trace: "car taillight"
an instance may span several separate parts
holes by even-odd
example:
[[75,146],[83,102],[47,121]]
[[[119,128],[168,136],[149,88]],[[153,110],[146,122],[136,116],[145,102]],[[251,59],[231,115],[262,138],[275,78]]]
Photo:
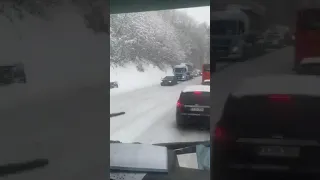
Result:
[[194,94],[198,95],[202,93],[201,91],[195,91]]
[[287,95],[281,95],[283,94],[278,95],[274,94],[275,95],[270,95],[269,94],[268,99],[274,102],[289,102],[291,100],[291,96]]
[[223,127],[219,127],[219,126],[215,128],[215,132],[214,133],[215,139],[220,140],[224,140],[226,137],[226,131]]
[[178,100],[176,106],[177,104],[177,108],[179,108],[183,107],[183,104],[179,101],[181,100]]
[[230,140],[231,140],[230,137],[230,135],[225,128],[221,126],[217,126],[214,130],[213,135],[215,137],[213,137],[216,142],[222,142],[224,143]]

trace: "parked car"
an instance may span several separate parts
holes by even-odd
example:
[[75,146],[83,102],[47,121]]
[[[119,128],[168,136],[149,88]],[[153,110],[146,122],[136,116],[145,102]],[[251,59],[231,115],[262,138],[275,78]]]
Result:
[[110,89],[117,88],[119,87],[118,82],[116,81],[112,82],[110,82]]

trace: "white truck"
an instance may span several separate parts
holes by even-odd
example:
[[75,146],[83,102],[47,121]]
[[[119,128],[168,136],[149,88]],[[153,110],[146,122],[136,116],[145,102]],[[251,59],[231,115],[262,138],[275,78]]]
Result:
[[224,59],[230,59],[235,60],[242,59],[246,59],[250,54],[255,45],[256,41],[253,37],[253,33],[256,35],[263,32],[262,22],[263,13],[258,13],[252,10],[250,7],[238,6],[228,6],[225,11],[217,11],[212,13],[211,24],[211,47],[213,51],[213,55],[217,60]]
[[193,65],[189,63],[182,63],[173,67],[173,73],[175,77],[176,77],[178,81],[186,81],[192,79]]

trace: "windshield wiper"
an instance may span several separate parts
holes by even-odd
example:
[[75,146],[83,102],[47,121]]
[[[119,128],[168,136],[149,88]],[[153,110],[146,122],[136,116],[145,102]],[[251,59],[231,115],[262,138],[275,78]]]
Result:
[[11,163],[4,165],[0,165],[0,177],[9,176],[7,175],[15,174],[26,171],[28,171],[44,167],[48,165],[49,164],[49,160],[47,159],[37,159],[29,161],[20,163]]
[[120,112],[116,113],[112,113],[110,114],[110,118],[112,117],[121,116],[119,115],[124,115],[126,113],[124,112]]

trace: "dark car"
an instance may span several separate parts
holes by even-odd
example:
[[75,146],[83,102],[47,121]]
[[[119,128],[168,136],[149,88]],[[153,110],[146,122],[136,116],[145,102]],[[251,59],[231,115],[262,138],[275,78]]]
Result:
[[164,77],[161,81],[160,85],[163,86],[170,86],[178,84],[178,81],[176,77],[174,76],[168,76]]
[[245,82],[239,89],[228,97],[220,120],[216,123],[214,135],[212,139],[213,148],[211,152],[212,157],[211,166],[213,179],[246,179],[246,175],[266,175],[276,173],[284,175],[305,175],[309,173],[315,175],[320,175],[320,129],[320,113],[319,109],[320,105],[320,77],[287,76],[283,77],[274,77],[254,78]]
[[192,86],[189,86],[184,89],[181,93],[177,103],[176,110],[176,122],[178,126],[181,126],[191,124],[196,124],[209,125],[210,119],[210,86],[196,85]]
[[114,81],[115,82],[110,82],[110,89],[117,88],[119,87],[118,82]]

